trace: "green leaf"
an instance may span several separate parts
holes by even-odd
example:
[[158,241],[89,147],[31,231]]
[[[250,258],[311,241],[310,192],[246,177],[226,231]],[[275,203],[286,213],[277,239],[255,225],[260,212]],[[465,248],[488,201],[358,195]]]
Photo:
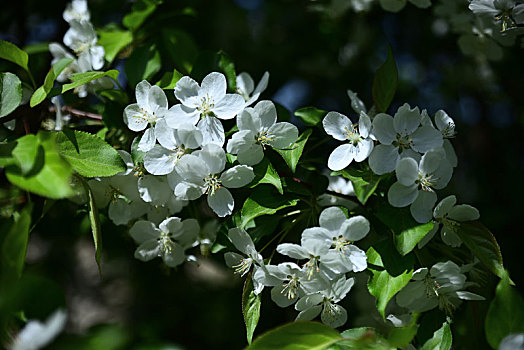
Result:
[[375,245],[375,247],[370,247],[366,253],[368,260],[368,268],[372,274],[368,281],[368,290],[376,299],[376,303],[377,309],[383,318],[385,318],[385,310],[388,303],[395,294],[408,284],[413,274],[414,258],[411,254],[402,257],[394,248],[391,240],[385,240]]
[[100,277],[102,276],[101,265],[101,254],[102,244],[100,222],[97,208],[93,192],[92,191],[88,184],[83,178],[79,177],[80,180],[85,191],[86,196],[88,199],[88,211],[94,244],[95,250],[95,258],[98,268]]
[[320,323],[312,322],[295,322],[277,328],[267,332],[256,339],[246,350],[271,350],[275,349],[284,350],[298,350],[296,349],[318,350],[325,349],[331,345],[342,339],[341,335],[331,328]]
[[462,222],[456,232],[457,234],[464,243],[485,266],[496,275],[502,278],[505,274],[501,252],[498,244],[492,233],[485,226],[478,222]]
[[162,76],[161,80],[156,83],[155,85],[157,85],[163,89],[174,89],[176,85],[176,84],[183,76],[184,75],[175,69],[173,72],[167,72]]
[[424,344],[420,350],[447,350],[451,349],[452,343],[452,334],[449,323],[445,322],[440,329],[434,332],[433,337]]
[[305,126],[315,126],[319,124],[327,113],[328,112],[314,107],[304,107],[295,111],[295,116],[296,116],[301,119]]
[[524,333],[524,300],[516,288],[511,286],[509,278],[506,272],[496,288],[495,296],[489,307],[485,321],[485,326],[486,338],[488,342],[494,349],[498,349],[499,345],[503,338],[512,333]]
[[247,340],[249,344],[251,344],[254,332],[259,320],[260,316],[261,299],[260,294],[255,296],[254,289],[252,279],[250,274],[245,281],[242,296],[242,309],[244,320],[246,327]]
[[294,206],[298,203],[298,199],[292,198],[286,195],[281,195],[276,192],[272,186],[266,185],[259,185],[246,200],[241,210],[241,227],[243,228],[250,221],[260,216],[264,215],[273,214],[282,209],[289,207]]
[[39,144],[37,136],[32,134],[28,134],[16,140],[17,144],[12,153],[12,155],[15,159],[15,164],[21,168],[22,174],[26,175],[33,167],[37,160],[38,152],[44,152],[43,148]]
[[0,118],[5,116],[9,114],[15,110],[19,106],[22,99],[22,85],[20,79],[15,75],[6,71],[5,73],[0,73]]
[[419,8],[423,8],[423,9],[431,7],[431,0],[409,0],[409,2],[410,2]]
[[353,350],[357,349],[362,350],[372,349],[377,350],[391,350],[392,348],[388,343],[374,328],[370,327],[360,327],[346,330],[341,333],[345,340],[340,341],[335,345],[328,349]]
[[71,175],[71,166],[64,160],[60,156],[57,152],[55,142],[55,133],[40,131],[37,135],[38,143],[43,151],[37,152],[37,158],[34,165],[29,173],[24,175],[19,167],[13,164],[6,167],[6,175],[8,180],[15,185],[23,189],[37,194],[43,196],[56,199],[65,198],[74,194],[69,182]]
[[129,85],[133,87],[141,81],[144,80],[149,80],[161,69],[161,56],[154,44],[146,44],[135,49],[125,64],[125,71],[129,81]]
[[280,194],[283,194],[283,189],[281,181],[279,175],[273,167],[270,161],[265,157],[262,162],[254,166],[253,169],[255,177],[252,183],[251,188],[264,183],[273,185],[277,189]]
[[131,12],[125,15],[122,21],[123,25],[127,28],[133,31],[140,27],[143,23],[155,10],[158,4],[161,4],[162,1],[156,0],[138,0],[133,4]]
[[133,36],[131,32],[124,30],[102,30],[98,32],[99,36],[98,44],[104,47],[105,53],[105,58],[110,64],[115,58],[119,52],[133,41]]
[[63,70],[75,60],[72,58],[62,58],[53,65],[50,70],[45,77],[44,84],[35,91],[31,97],[30,102],[30,106],[33,107],[41,103],[47,96],[51,90],[55,81]]
[[398,12],[404,8],[406,4],[406,0],[379,0],[379,2],[382,8],[387,11],[392,12]]
[[378,112],[386,112],[394,97],[398,82],[398,73],[396,64],[391,47],[388,47],[388,53],[386,61],[379,67],[375,74],[372,87],[372,95],[375,106]]
[[312,129],[308,129],[302,133],[298,138],[295,143],[291,146],[289,150],[281,150],[275,149],[275,151],[279,153],[282,157],[293,173],[296,171],[296,167],[303,152],[306,143],[308,139],[312,132]]
[[200,81],[209,73],[213,71],[219,71],[225,75],[227,82],[229,91],[234,92],[236,89],[236,73],[234,64],[230,58],[225,52],[221,51],[217,52],[205,51],[198,56],[191,71],[191,76],[198,81]]
[[412,342],[418,331],[419,326],[417,323],[420,314],[418,313],[411,314],[411,319],[408,325],[401,327],[393,327],[389,332],[387,340],[390,345],[396,348],[405,348]]
[[417,223],[413,218],[408,208],[395,208],[384,202],[382,202],[375,208],[375,216],[390,229],[393,235],[394,244],[397,250],[401,255],[405,255],[412,251],[416,245],[433,227],[433,222],[431,221],[425,224]]
[[126,170],[126,167],[118,152],[103,140],[95,135],[76,130],[74,131],[68,130],[57,134],[56,140],[58,152],[68,161],[76,172],[81,175],[87,177],[102,177],[111,176]]
[[29,73],[28,62],[28,54],[10,42],[6,41],[0,40],[0,59],[4,59],[16,64],[21,67]]
[[332,172],[331,175],[341,175],[346,178],[350,180],[354,188],[355,194],[357,198],[362,204],[366,204],[371,195],[375,192],[381,180],[389,176],[390,175],[375,175],[368,166],[366,169],[362,169],[348,168],[340,171]]
[[57,96],[75,88],[106,76],[112,78],[116,83],[119,72],[117,70],[110,70],[106,72],[96,71],[92,71],[81,73],[76,73],[71,76],[70,79],[72,83],[65,84],[57,88],[53,88],[49,94],[49,97]]
[[32,204],[27,204],[22,211],[14,217],[14,222],[11,226],[4,239],[1,248],[0,260],[1,270],[1,281],[0,285],[5,286],[13,286],[21,277],[25,261],[31,218]]
[[16,161],[12,154],[13,151],[16,146],[16,142],[11,142],[7,143],[0,143],[0,167],[5,167],[11,164],[17,163],[16,162]]

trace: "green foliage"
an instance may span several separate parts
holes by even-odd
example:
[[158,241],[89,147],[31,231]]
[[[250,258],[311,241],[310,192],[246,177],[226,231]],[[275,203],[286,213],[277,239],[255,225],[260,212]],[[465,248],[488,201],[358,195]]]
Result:
[[341,335],[331,328],[322,324],[313,322],[297,322],[285,325],[272,330],[258,337],[246,350],[268,350],[273,349],[290,350],[303,349],[318,350],[325,349],[331,345],[342,339]]
[[156,84],[157,85],[161,87],[163,89],[170,90],[175,88],[176,84],[183,76],[183,74],[178,71],[175,68],[173,72],[166,72],[162,77]]
[[391,329],[388,335],[387,339],[389,344],[394,347],[399,348],[404,348],[408,346],[412,341],[415,337],[418,331],[419,326],[417,322],[419,318],[420,314],[418,313],[412,313],[410,322],[406,326],[400,327],[395,327]]
[[485,321],[485,330],[488,343],[496,350],[503,338],[512,333],[524,333],[524,300],[515,287],[511,286],[509,277],[506,272],[496,287],[495,297],[490,304]]
[[134,88],[140,81],[150,79],[161,69],[161,56],[155,45],[144,45],[134,50],[125,65],[125,70],[130,86]]
[[365,168],[357,169],[353,167],[349,167],[345,169],[340,171],[332,172],[331,175],[341,175],[346,178],[350,180],[354,188],[355,194],[360,203],[365,204],[373,193],[375,192],[380,182],[390,175],[377,175],[372,172],[370,168],[366,166]]
[[39,151],[41,152],[41,147],[38,142],[38,139],[36,135],[29,134],[22,137],[16,140],[16,148],[13,149],[12,154],[15,161],[14,163],[20,168],[23,175],[27,175],[34,166],[37,160],[37,156]]
[[253,282],[250,274],[246,279],[243,289],[242,298],[242,311],[246,328],[246,334],[248,343],[251,344],[254,332],[260,318],[261,298],[260,294],[255,296]]
[[50,70],[45,77],[44,84],[35,91],[31,97],[30,102],[30,106],[33,107],[41,103],[47,96],[50,92],[53,86],[54,82],[58,77],[62,71],[70,65],[74,60],[73,58],[62,58],[53,65]]
[[11,62],[16,64],[21,67],[29,73],[28,62],[28,54],[10,42],[6,41],[0,40],[0,59],[4,59]]
[[133,39],[132,33],[129,31],[117,29],[110,30],[102,30],[98,32],[99,36],[98,44],[104,47],[105,53],[105,60],[111,63],[122,49],[128,45],[132,43]]
[[408,208],[395,208],[386,203],[380,203],[375,210],[375,216],[386,225],[393,234],[393,238],[394,244],[398,252],[402,255],[406,255],[414,249],[416,245],[433,227],[433,222],[431,221],[425,224],[418,224],[413,218]]
[[501,252],[497,242],[493,235],[485,226],[478,222],[465,222],[460,224],[457,234],[463,242],[484,265],[492,272],[496,275],[502,278],[505,274]]
[[308,129],[302,133],[298,138],[294,144],[290,146],[290,149],[282,150],[275,149],[282,157],[286,163],[293,173],[295,173],[297,165],[303,152],[305,146],[308,139],[312,133],[312,129]]
[[85,192],[86,196],[88,199],[88,212],[94,244],[95,250],[95,258],[98,268],[100,276],[102,276],[101,267],[101,255],[102,243],[100,221],[96,204],[93,192],[86,181],[83,178],[79,177]]
[[[200,82],[206,75],[212,71],[217,71],[223,73],[226,78],[228,87],[231,92],[234,92],[236,88],[236,73],[234,64],[228,55],[222,51],[217,52],[203,51],[198,56],[191,70],[191,76]],[[189,44],[185,45],[189,47]]]
[[1,288],[8,286],[12,286],[20,279],[24,265],[26,254],[31,218],[32,205],[28,203],[20,213],[15,214],[14,220],[5,237],[1,246],[0,262],[1,266],[0,284]]
[[[28,143],[33,142],[37,144],[37,151],[30,171],[25,174],[19,166],[12,164],[6,167],[6,175],[8,180],[13,184],[25,190],[47,197],[57,199],[63,198],[71,196],[73,192],[69,183],[71,172],[71,167],[65,160],[61,158],[56,149],[55,142],[55,133],[40,131],[35,138],[24,139],[22,147],[34,149]],[[26,165],[27,159],[23,161]],[[16,146],[13,151],[16,153]]]
[[273,214],[282,209],[294,206],[298,203],[298,200],[288,195],[281,195],[274,190],[272,186],[266,185],[259,185],[246,200],[241,210],[241,222],[240,227],[246,226],[248,222],[260,216]]
[[369,349],[384,350],[388,350],[393,349],[388,343],[374,328],[368,327],[358,327],[360,328],[355,328],[344,331],[340,334],[345,338],[329,349],[337,349],[343,350],[358,349],[365,350]]
[[125,27],[133,31],[140,27],[144,22],[155,10],[157,6],[163,2],[159,0],[138,0],[132,5],[132,10],[129,14],[125,15],[122,22]]
[[15,110],[19,106],[22,99],[22,87],[20,79],[15,75],[9,72],[0,73],[0,118],[5,116],[9,114]]
[[319,124],[327,113],[328,112],[314,107],[304,107],[295,111],[295,116],[301,119],[305,126],[315,126]]
[[264,184],[264,183],[273,185],[277,189],[280,194],[283,194],[283,190],[282,183],[278,174],[272,165],[270,161],[265,157],[262,162],[254,166],[253,169],[255,177],[252,183],[251,187],[254,187],[260,184]]
[[[386,60],[378,69],[375,74],[372,87],[372,95],[375,106],[378,112],[386,112],[393,99],[397,88],[398,80],[398,71],[391,47],[388,47],[388,52]],[[388,0],[392,2],[397,0]]]
[[114,80],[116,83],[119,72],[116,70],[110,70],[106,72],[98,71],[92,71],[81,73],[76,73],[71,76],[70,79],[72,83],[65,84],[61,87],[52,89],[49,95],[50,97],[62,94],[66,92],[74,89],[78,87],[86,84],[90,82],[107,76]]
[[194,62],[198,55],[198,51],[196,45],[191,37],[186,32],[171,28],[164,28],[162,31],[162,39],[163,47],[167,53],[167,56],[174,65],[176,69],[187,74],[191,72]]
[[374,246],[369,248],[366,254],[368,258],[368,267],[372,274],[368,282],[368,290],[376,299],[377,309],[384,319],[385,317],[385,309],[388,303],[394,295],[402,289],[410,280],[413,274],[414,258],[412,254],[401,256],[394,248],[390,240],[384,240]]
[[125,165],[118,152],[103,140],[95,135],[75,130],[75,131],[68,130],[63,132],[59,132],[56,138],[57,148],[60,155],[66,159],[77,173],[86,177],[102,177],[111,176],[126,170]]
[[422,347],[421,350],[447,350],[451,349],[452,343],[452,335],[449,322],[445,322],[439,330],[435,331],[432,338],[427,341]]

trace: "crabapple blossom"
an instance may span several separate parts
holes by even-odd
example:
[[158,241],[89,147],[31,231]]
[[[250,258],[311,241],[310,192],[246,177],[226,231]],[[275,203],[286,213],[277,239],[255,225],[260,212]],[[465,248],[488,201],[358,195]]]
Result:
[[259,82],[255,88],[253,78],[247,73],[245,72],[240,73],[236,78],[236,92],[242,96],[245,100],[245,107],[248,107],[258,99],[261,93],[265,91],[267,87],[269,78],[269,72],[266,71]]

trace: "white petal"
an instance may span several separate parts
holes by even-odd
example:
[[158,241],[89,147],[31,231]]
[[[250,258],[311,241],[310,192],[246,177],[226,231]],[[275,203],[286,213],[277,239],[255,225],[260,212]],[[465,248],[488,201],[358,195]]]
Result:
[[307,250],[303,247],[299,245],[295,244],[287,243],[283,243],[278,245],[276,249],[280,254],[288,256],[294,259],[305,259],[309,257],[309,254]]
[[162,232],[175,234],[183,230],[183,226],[180,218],[176,217],[171,217],[164,220],[159,224],[159,228]]
[[203,185],[203,179],[211,173],[209,168],[203,159],[198,157],[193,154],[189,154],[181,158],[177,165],[176,170],[178,174],[182,178],[187,181],[194,182],[192,183]]
[[146,152],[153,148],[156,142],[156,138],[155,133],[153,128],[148,128],[144,133],[142,136],[138,145],[138,150],[141,151]]
[[177,82],[174,91],[175,96],[182,104],[188,107],[196,108],[200,100],[198,94],[200,88],[197,82],[188,76],[184,76]]
[[156,121],[155,128],[155,135],[160,144],[165,148],[170,149],[175,149],[178,145],[178,144],[175,138],[175,130],[167,125],[166,119],[162,118]]
[[445,225],[442,229],[441,233],[441,237],[444,243],[452,247],[459,247],[462,243],[461,239],[460,238],[453,230],[448,228]]
[[255,165],[262,161],[264,157],[264,153],[263,148],[261,145],[257,144],[252,144],[246,149],[241,150],[238,154],[238,158],[237,159],[240,164],[251,165]]
[[288,298],[284,290],[283,292],[284,286],[282,285],[278,285],[274,287],[273,287],[271,291],[271,299],[280,307],[284,308],[292,304],[297,301],[298,295],[293,298]]
[[262,128],[260,118],[257,112],[252,108],[246,108],[238,115],[237,120],[237,124],[240,131],[251,131],[254,135],[260,132]]
[[328,159],[328,166],[331,170],[336,171],[341,170],[347,167],[351,163],[354,158],[355,154],[355,147],[350,144],[344,144],[337,147],[330,155]]
[[124,109],[124,120],[130,130],[135,131],[142,131],[147,127],[149,123],[147,119],[143,117],[143,114],[138,104],[131,104]]
[[437,184],[433,187],[436,189],[441,189],[445,188],[451,179],[453,172],[453,168],[449,163],[447,160],[443,160],[440,165],[433,174],[437,180]]
[[393,171],[396,167],[398,161],[400,157],[398,153],[398,149],[391,145],[377,145],[370,154],[368,162],[370,167],[374,173],[380,175],[388,173]]
[[245,100],[240,95],[236,94],[226,94],[220,101],[216,103],[212,110],[216,117],[225,120],[234,118],[235,116],[243,110],[245,104]]
[[215,117],[209,116],[202,119],[198,122],[197,127],[202,134],[203,138],[202,145],[215,144],[222,147],[225,141],[225,136],[223,126],[220,120]]
[[170,267],[175,267],[181,264],[185,261],[185,255],[184,248],[180,245],[175,242],[171,245],[171,250],[164,252],[162,257],[165,264]]
[[260,119],[260,124],[261,128],[269,129],[276,123],[277,119],[277,115],[276,108],[272,101],[264,100],[257,103],[254,107],[254,109]]
[[438,168],[441,163],[443,159],[443,152],[429,151],[422,156],[420,163],[420,172],[423,174],[432,174]]
[[157,239],[153,240],[146,241],[139,245],[135,251],[134,256],[137,259],[146,262],[151,260],[161,255],[161,250],[156,240]]
[[346,239],[352,242],[357,241],[361,239],[367,235],[370,230],[370,224],[368,220],[364,217],[359,215],[354,217],[349,218],[341,227],[340,231]]
[[146,221],[137,221],[132,227],[129,232],[132,238],[138,243],[142,243],[146,241],[158,238],[160,236],[160,232],[155,226],[152,222]]
[[222,187],[222,188],[217,189],[213,195],[208,195],[207,200],[208,204],[219,217],[224,217],[231,214],[234,207],[234,200],[230,192],[226,188]]
[[204,193],[204,189],[203,187],[196,184],[183,181],[176,185],[175,190],[175,195],[180,198],[187,200],[194,200],[198,198]]
[[250,251],[256,250],[255,246],[251,238],[247,232],[243,229],[235,227],[228,231],[228,236],[235,247],[235,248],[245,254]]
[[206,164],[209,170],[209,173],[203,175],[215,174],[219,174],[224,170],[226,159],[225,153],[223,149],[215,144],[208,144],[203,146],[201,150],[196,153],[201,160]]
[[179,144],[185,148],[194,149],[200,147],[203,141],[203,136],[201,132],[194,125],[190,124],[185,124],[177,129],[175,132],[175,138]]
[[435,123],[438,129],[442,132],[444,137],[449,136],[453,136],[455,127],[453,126],[455,125],[453,120],[445,111],[441,110],[439,110],[435,115]]
[[437,147],[441,147],[443,143],[443,139],[441,133],[437,130],[431,126],[427,125],[423,125],[416,130],[412,135],[412,146],[413,150],[421,153],[425,153]]
[[396,138],[396,133],[394,127],[394,119],[390,115],[383,113],[378,113],[374,118],[372,123],[373,127],[373,134],[377,139],[381,143],[385,145],[390,145]]
[[388,200],[391,205],[395,207],[404,207],[414,202],[417,197],[419,192],[416,184],[409,186],[402,186],[399,182],[395,182],[390,188],[388,192]]
[[236,78],[236,82],[237,90],[238,90],[242,93],[248,96],[253,92],[254,88],[254,82],[252,78],[248,73],[244,72],[241,72]]
[[212,72],[207,75],[202,81],[200,90],[199,91],[199,98],[208,97],[215,101],[215,103],[221,100],[225,96],[227,88],[227,84],[225,76],[221,73],[217,72]]
[[[321,305],[317,305],[310,307],[301,311],[300,311],[295,320],[296,321],[308,321],[312,320],[318,316],[321,313],[322,307]],[[303,299],[303,298],[299,300],[299,301]]]
[[251,167],[244,165],[238,165],[229,169],[222,174],[220,178],[222,185],[228,188],[239,188],[244,186],[250,183],[254,179],[254,175],[253,170]]
[[281,122],[275,124],[269,128],[269,133],[273,135],[273,140],[268,143],[274,148],[280,149],[289,147],[293,142],[295,142],[298,137],[298,131],[297,127],[292,124],[285,122]]
[[93,70],[98,70],[102,69],[103,66],[105,61],[104,60],[105,51],[103,47],[97,45],[90,48],[89,53],[91,57],[91,62]]
[[429,222],[432,218],[432,214],[434,206],[437,200],[436,192],[423,191],[419,191],[418,197],[415,200],[410,206],[410,210],[413,217],[417,222],[421,223],[425,223]]
[[471,206],[466,204],[461,204],[463,205],[457,205],[455,206],[449,211],[448,216],[450,219],[458,221],[469,221],[478,220],[480,217],[479,211],[475,208]]
[[418,164],[414,159],[410,158],[402,158],[398,163],[396,169],[396,176],[399,183],[404,186],[409,186],[413,185],[418,178]]
[[164,205],[173,194],[171,190],[168,185],[167,180],[165,177],[150,175],[146,175],[139,178],[138,183],[138,187],[140,196],[144,201],[152,204],[153,205]]
[[372,151],[374,147],[374,142],[370,139],[366,139],[364,140],[360,140],[355,148],[355,156],[354,160],[357,162],[361,162],[368,158]]
[[458,164],[458,159],[453,146],[449,139],[444,139],[443,144],[443,148],[445,152],[446,156],[446,160],[449,162],[452,167],[456,167]]
[[343,224],[346,222],[347,218],[341,208],[335,207],[331,207],[323,210],[320,215],[319,220],[319,225],[324,228],[330,231],[335,233],[339,231]]
[[135,94],[138,105],[142,108],[147,109],[149,105],[148,100],[148,96],[151,86],[149,82],[145,80],[144,80],[140,82],[136,85],[136,87]]
[[351,261],[352,267],[352,271],[357,272],[364,271],[367,267],[367,257],[364,251],[363,251],[354,245],[351,245],[346,248],[350,251],[349,258],[350,263]]
[[435,208],[433,212],[433,216],[436,218],[441,218],[449,212],[452,207],[456,204],[456,198],[453,194],[441,200],[437,206]]
[[167,149],[159,145],[155,145],[152,149],[147,152],[144,157],[144,166],[146,170],[150,173],[154,175],[164,175],[168,174],[172,172],[175,166],[175,162],[176,158],[173,154],[173,151]]
[[238,265],[243,261],[244,258],[245,257],[237,253],[231,252],[227,252],[224,254],[224,258],[227,266],[231,268],[232,268]]
[[188,124],[196,125],[198,121],[200,116],[200,112],[196,109],[180,104],[178,104],[171,107],[166,113],[164,117],[169,127],[174,129],[178,129],[181,125]]
[[420,112],[418,107],[411,109],[409,105],[406,103],[399,108],[395,114],[394,119],[394,129],[397,133],[410,134],[414,132],[420,124],[421,120]]
[[367,114],[363,111],[360,112],[358,127],[360,135],[363,138],[367,138],[371,132],[372,126],[371,120]]
[[337,140],[343,141],[346,140],[346,134],[347,130],[352,130],[352,121],[346,116],[337,112],[332,111],[328,113],[324,118],[322,122],[325,132],[330,135]]

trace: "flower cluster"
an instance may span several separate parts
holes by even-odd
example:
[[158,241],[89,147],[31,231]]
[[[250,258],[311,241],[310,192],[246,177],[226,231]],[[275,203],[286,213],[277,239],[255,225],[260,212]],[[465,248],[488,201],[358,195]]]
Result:
[[493,20],[501,23],[501,29],[503,32],[509,29],[516,28],[518,24],[524,24],[524,4],[514,0],[472,0],[469,5],[469,9],[476,14],[481,15],[486,15],[492,18]]
[[[81,73],[94,70],[99,70],[103,68],[105,51],[103,47],[97,44],[98,38],[95,30],[90,20],[90,14],[87,5],[87,0],[74,0],[68,4],[63,14],[63,19],[69,23],[70,27],[64,36],[63,43],[76,54],[72,54],[65,48],[61,44],[53,42],[49,44],[49,49],[53,57],[52,64],[63,58],[75,59],[72,63],[61,72],[57,79],[60,82],[65,82],[74,73]],[[113,85],[109,78],[101,78],[87,84],[79,86],[75,90],[79,97],[86,97],[89,91],[111,88]]]

